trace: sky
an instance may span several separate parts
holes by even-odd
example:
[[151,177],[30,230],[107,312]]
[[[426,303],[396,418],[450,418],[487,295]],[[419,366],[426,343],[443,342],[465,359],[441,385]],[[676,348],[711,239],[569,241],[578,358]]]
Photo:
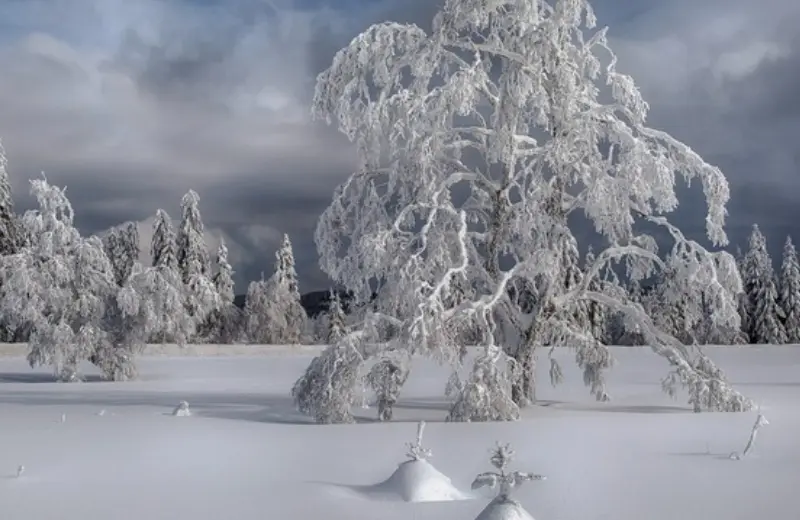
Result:
[[[354,149],[341,134],[310,118],[309,106],[317,74],[328,66],[335,52],[372,23],[390,20],[428,27],[439,0],[3,0],[0,4],[0,135],[6,150],[18,211],[32,207],[27,180],[45,173],[51,183],[67,187],[80,229],[88,235],[128,220],[139,221],[143,245],[148,245],[153,214],[160,207],[177,219],[181,195],[190,189],[197,190],[211,248],[224,236],[236,271],[237,293],[244,293],[247,281],[272,274],[275,251],[284,232],[292,238],[302,291],[325,289],[330,283],[318,268],[313,233],[317,217],[328,204],[334,187],[345,179],[355,164]],[[786,0],[594,0],[600,25],[606,25],[622,71],[633,76],[651,106],[650,125],[670,132],[724,170],[732,189],[728,230],[732,243],[744,245],[751,225],[758,222],[777,256],[787,233],[800,239],[800,142],[800,1]],[[691,232],[703,229],[696,197],[691,197],[675,218]]]

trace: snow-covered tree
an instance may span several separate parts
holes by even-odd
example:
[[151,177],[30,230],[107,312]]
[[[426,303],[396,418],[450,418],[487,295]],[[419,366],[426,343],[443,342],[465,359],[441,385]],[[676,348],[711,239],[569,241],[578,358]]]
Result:
[[216,260],[217,270],[213,280],[219,299],[219,308],[212,313],[208,324],[210,340],[224,344],[232,343],[237,338],[239,315],[239,310],[234,303],[235,294],[233,277],[234,271],[228,260],[228,249],[223,239],[220,239]]
[[409,365],[410,361],[407,351],[390,351],[382,354],[380,359],[374,364],[365,377],[366,382],[376,395],[376,402],[378,409],[378,420],[383,421],[391,421],[393,414],[393,408],[399,398],[400,391],[409,375]]
[[8,164],[4,148],[0,140],[0,256],[15,253],[23,237],[21,236],[17,217],[14,211],[14,207],[10,180],[8,174],[7,168]]
[[269,344],[299,344],[302,333],[306,329],[308,317],[302,305],[297,280],[291,243],[288,235],[284,235],[283,243],[276,253],[275,272],[266,283],[266,299],[268,307],[266,313],[273,318],[269,320],[270,338]]
[[245,297],[243,316],[244,331],[248,342],[252,344],[269,344],[272,336],[270,328],[269,318],[270,306],[267,282],[263,278],[262,273],[262,279],[250,282]]
[[788,343],[800,343],[800,266],[798,263],[797,253],[790,237],[787,237],[784,247],[781,271],[780,288],[780,304],[783,311],[784,319],[784,327],[786,334]]
[[502,446],[499,442],[490,459],[490,463],[495,467],[497,471],[485,472],[477,475],[471,486],[473,490],[485,487],[497,490],[497,495],[478,516],[476,520],[485,520],[498,519],[507,520],[514,519],[524,520],[533,519],[524,509],[520,503],[511,496],[513,490],[524,482],[545,480],[546,476],[516,471],[509,472],[508,467],[513,458],[514,452],[508,443]]
[[299,292],[298,279],[296,271],[292,245],[288,234],[284,234],[281,245],[276,253],[276,260],[275,271],[279,282],[286,285],[292,294],[296,294],[299,300]]
[[192,278],[198,276],[209,276],[210,268],[208,253],[204,235],[204,227],[199,208],[199,196],[195,191],[191,190],[183,196],[181,203],[181,219],[176,238],[177,254],[177,262],[183,278],[185,285],[190,285]]
[[126,223],[109,229],[102,238],[104,249],[114,271],[116,283],[121,286],[127,281],[132,271],[134,264],[138,261],[139,253],[139,235],[137,225],[133,222]]
[[178,263],[176,249],[176,237],[170,216],[163,210],[159,209],[156,213],[155,219],[153,225],[153,232],[150,251],[152,260],[152,266],[163,266],[178,270]]
[[345,334],[347,330],[346,319],[338,292],[331,290],[329,300],[329,306],[326,313],[327,319],[327,323],[326,340],[327,344],[334,344],[340,340]]
[[[588,289],[612,261],[624,263],[631,279],[642,279],[667,267],[657,253],[655,240],[633,224],[644,220],[667,229],[674,242],[669,261],[677,275],[714,294],[716,322],[739,324],[734,300],[741,283],[729,254],[712,251],[687,238],[663,217],[677,207],[676,180],[696,180],[702,186],[707,202],[706,228],[708,240],[717,247],[728,243],[723,227],[730,190],[723,174],[680,141],[645,125],[648,107],[630,77],[616,71],[616,59],[607,42],[605,29],[592,32],[596,20],[587,1],[498,1],[446,0],[434,18],[430,35],[418,26],[389,22],[373,25],[336,54],[330,67],[318,76],[312,111],[317,117],[334,122],[357,146],[358,170],[334,192],[333,201],[320,218],[316,234],[322,269],[364,304],[379,289],[371,314],[379,332],[391,327],[399,331],[380,348],[404,348],[457,364],[461,349],[449,323],[473,321],[482,328],[484,348],[500,347],[527,372],[532,350],[547,336],[560,335],[562,345],[584,336],[571,320],[577,303],[594,302],[626,315],[641,328],[649,346],[668,361],[690,393],[715,385],[727,411],[745,409],[751,404],[726,383],[692,365],[693,350],[655,326],[649,316],[626,299]],[[559,279],[560,238],[568,234],[569,216],[580,211],[607,243],[576,288],[566,289]],[[532,313],[511,302],[508,288],[513,279],[526,281],[537,290]],[[469,298],[453,308],[445,303],[451,279],[463,274],[474,289]],[[336,347],[322,354],[304,377],[314,377],[314,366],[330,367]],[[495,418],[514,418],[514,407],[505,407]],[[324,373],[332,385],[342,385],[335,370]],[[339,370],[349,374],[358,368],[338,363]],[[515,381],[499,380],[498,392]],[[472,392],[489,403],[496,398]]]
[[[176,243],[177,263],[185,288],[184,296],[185,304],[190,315],[203,315],[203,302],[209,299],[215,290],[211,275],[208,253],[204,233],[204,227],[199,208],[199,195],[191,189],[183,197],[181,201],[181,221],[176,237]],[[213,298],[216,302],[219,298]]]
[[743,260],[743,274],[744,288],[747,293],[751,328],[748,332],[751,343],[769,344],[782,344],[786,342],[786,333],[781,322],[783,313],[778,303],[778,295],[771,258],[767,249],[766,239],[758,227],[754,224],[749,240],[749,249]]
[[[51,186],[44,180],[33,180],[30,189],[40,208],[25,213],[22,222],[28,239],[26,244],[15,254],[0,258],[0,277],[3,281],[0,298],[3,313],[17,325],[31,327],[28,360],[32,366],[51,365],[61,381],[79,380],[78,366],[81,361],[88,360],[97,365],[109,380],[131,379],[136,375],[135,356],[151,333],[163,331],[181,340],[196,327],[196,321],[186,314],[183,304],[183,289],[176,272],[159,268],[142,269],[137,262],[122,288],[117,285],[113,267],[98,237],[83,238],[74,227],[72,207],[63,189]],[[208,309],[214,304],[212,292],[211,299],[203,301],[199,309]]]

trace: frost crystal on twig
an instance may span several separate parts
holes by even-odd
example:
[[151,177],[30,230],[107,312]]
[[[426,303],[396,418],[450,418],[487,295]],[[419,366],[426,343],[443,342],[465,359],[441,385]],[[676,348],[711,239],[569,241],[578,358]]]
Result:
[[431,450],[423,447],[422,444],[423,432],[424,434],[425,421],[421,421],[418,423],[416,440],[414,443],[406,443],[409,449],[406,455],[409,459],[416,461],[429,459],[432,455]]
[[516,471],[507,473],[507,467],[513,459],[514,452],[508,443],[503,445],[498,443],[490,459],[490,463],[499,471],[481,473],[476,477],[471,486],[473,490],[483,487],[498,488],[497,500],[506,501],[514,501],[510,496],[512,490],[520,485],[523,481],[542,480],[546,480],[545,476],[541,475]]
[[740,460],[746,456],[752,449],[757,435],[758,430],[763,426],[769,424],[768,420],[760,413],[759,413],[753,426],[746,446],[744,450],[741,455],[737,452],[732,452],[730,456],[731,460]]

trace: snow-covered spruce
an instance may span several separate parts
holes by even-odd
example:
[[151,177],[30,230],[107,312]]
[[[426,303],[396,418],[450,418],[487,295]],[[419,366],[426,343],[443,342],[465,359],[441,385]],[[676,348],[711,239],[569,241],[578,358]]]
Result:
[[23,231],[25,230],[20,229],[18,219],[15,213],[11,185],[7,169],[8,163],[4,148],[0,139],[0,255],[6,255],[15,253],[24,240]]
[[765,344],[781,344],[786,343],[786,333],[782,322],[782,310],[778,303],[778,293],[771,258],[768,252],[766,239],[756,224],[754,225],[749,239],[749,249],[744,258],[742,268],[742,277],[747,298],[747,307],[750,320],[750,328],[746,331],[749,336],[750,343]]
[[800,266],[798,262],[797,253],[790,237],[787,237],[784,247],[781,271],[779,301],[784,317],[784,327],[788,343],[800,344]]
[[212,280],[219,298],[219,308],[213,311],[206,325],[208,339],[212,342],[222,344],[229,344],[238,339],[241,313],[234,303],[235,294],[233,277],[234,271],[228,260],[228,249],[223,238],[220,240],[216,258],[217,271]]
[[212,294],[216,293],[211,277],[211,271],[209,257],[205,240],[204,227],[199,208],[199,196],[195,191],[191,190],[182,197],[181,204],[181,221],[176,237],[176,252],[178,269],[185,288],[184,295],[184,303],[190,316],[202,323],[214,309],[206,309],[204,306]]
[[513,459],[514,452],[508,444],[502,445],[498,444],[489,461],[498,471],[481,473],[476,477],[471,486],[473,490],[483,487],[497,489],[497,495],[478,516],[476,520],[532,520],[530,514],[524,509],[520,503],[511,496],[512,490],[527,481],[540,480],[546,480],[545,476],[517,471],[507,472],[508,466]]
[[[198,323],[185,312],[183,287],[174,271],[157,268],[143,269],[137,262],[122,287],[118,286],[114,270],[98,237],[83,238],[74,227],[72,207],[63,190],[42,179],[31,181],[31,191],[40,209],[26,212],[21,222],[27,236],[26,244],[17,253],[0,258],[0,309],[15,327],[30,329],[28,360],[32,366],[51,366],[61,381],[79,381],[78,366],[83,360],[91,360],[108,380],[124,380],[136,377],[135,355],[143,348],[148,337],[155,332],[166,332],[183,343]],[[206,314],[215,304],[215,294],[211,292],[198,308]]]
[[291,244],[288,235],[284,235],[282,245],[276,252],[275,271],[269,279],[256,281],[250,283],[245,300],[244,321],[247,338],[250,343],[281,344],[298,344],[303,333],[307,328],[308,317],[301,303]]
[[334,344],[340,340],[347,332],[346,318],[340,298],[339,293],[331,290],[329,300],[329,307],[326,314],[327,319],[326,326],[326,344]]
[[[710,315],[715,325],[739,327],[735,298],[742,286],[730,254],[709,250],[686,237],[663,217],[677,208],[676,182],[693,180],[702,185],[707,204],[706,237],[716,247],[728,244],[724,228],[729,191],[724,174],[670,135],[646,126],[648,107],[630,77],[619,73],[604,30],[594,31],[596,20],[587,0],[506,2],[446,1],[433,20],[430,34],[418,26],[388,22],[372,25],[336,54],[330,67],[319,75],[312,107],[316,117],[335,123],[358,147],[357,171],[335,191],[332,202],[320,218],[315,237],[324,271],[337,283],[353,291],[357,304],[394,326],[391,339],[364,338],[364,342],[423,354],[457,365],[463,348],[455,325],[471,323],[478,327],[483,347],[499,346],[520,365],[522,381],[509,380],[493,388],[523,384],[516,405],[522,405],[534,386],[533,353],[556,328],[564,345],[587,335],[574,320],[577,304],[593,302],[625,317],[655,353],[665,358],[679,376],[673,382],[694,391],[713,388],[723,409],[733,411],[752,406],[726,383],[691,364],[698,351],[656,326],[650,316],[625,296],[590,288],[614,263],[623,265],[629,278],[639,280],[665,270],[711,295],[715,310]],[[562,240],[570,235],[569,217],[582,212],[606,242],[577,286],[567,290],[561,278]],[[662,227],[672,238],[672,253],[661,260],[654,238],[634,224],[644,221]],[[340,377],[334,365],[320,362],[330,383],[343,389],[354,367],[346,364]],[[469,296],[451,306],[452,281],[461,275],[468,281]],[[533,305],[520,305],[510,294],[518,282],[532,291]]]
[[156,213],[153,225],[153,233],[151,241],[150,251],[153,267],[166,267],[178,270],[178,264],[176,248],[176,237],[170,216],[163,209],[158,209]]
[[133,222],[126,222],[128,223],[113,227],[106,232],[102,238],[103,245],[113,269],[116,282],[119,286],[123,286],[128,279],[139,256],[139,235],[137,225]]

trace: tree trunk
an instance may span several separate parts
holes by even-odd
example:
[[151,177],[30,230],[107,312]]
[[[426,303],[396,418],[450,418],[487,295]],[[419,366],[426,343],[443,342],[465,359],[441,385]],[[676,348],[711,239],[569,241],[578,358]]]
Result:
[[536,377],[535,373],[536,363],[536,356],[534,347],[530,346],[526,343],[519,348],[512,357],[516,361],[519,373],[512,383],[512,400],[518,407],[522,408],[527,406],[536,402]]

